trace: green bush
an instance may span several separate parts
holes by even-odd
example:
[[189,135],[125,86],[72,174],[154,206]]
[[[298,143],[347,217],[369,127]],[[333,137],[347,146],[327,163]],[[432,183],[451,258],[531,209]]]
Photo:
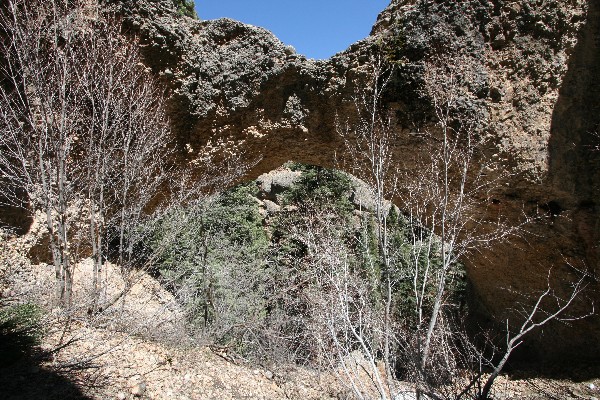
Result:
[[40,344],[44,332],[40,323],[42,315],[42,310],[37,306],[33,304],[20,304],[22,305],[8,306],[0,309],[0,366],[6,366],[11,364],[28,352],[35,346]]
[[173,0],[174,4],[176,7],[179,14],[183,16],[187,16],[193,18],[198,18],[198,17],[195,10],[195,5],[193,0]]
[[329,169],[323,167],[307,165],[296,163],[289,163],[285,165],[293,171],[301,171],[302,174],[299,180],[281,195],[282,204],[293,204],[301,207],[307,205],[321,207],[332,207],[344,214],[350,213],[353,209],[353,205],[350,201],[350,194],[353,188],[351,180],[347,175],[337,170]]
[[[437,290],[437,283],[435,279],[442,267],[441,250],[441,243],[438,237],[425,227],[419,224],[411,224],[405,216],[399,213],[392,207],[388,215],[387,221],[388,237],[390,243],[392,262],[395,266],[392,278],[397,283],[395,287],[394,300],[396,307],[394,311],[398,320],[406,327],[410,329],[416,325],[414,285],[424,288],[424,315],[430,315],[434,303]],[[445,304],[451,304],[461,308],[465,306],[466,272],[463,265],[455,262],[447,273],[445,284]]]
[[[431,237],[434,242],[438,239],[423,227],[412,224],[392,206],[386,220],[390,260],[387,265],[382,261],[377,234],[377,222],[374,214],[364,210],[359,214],[350,200],[354,188],[351,179],[343,172],[288,162],[287,167],[303,173],[295,183],[276,195],[282,210],[265,218],[260,213],[256,182],[244,184],[185,208],[178,209],[153,222],[144,236],[149,238],[146,245],[156,264],[156,272],[165,286],[176,295],[186,311],[191,327],[204,341],[228,346],[247,357],[312,363],[319,357],[314,338],[316,322],[313,317],[331,286],[322,274],[319,258],[333,244],[351,268],[352,279],[359,281],[365,290],[359,294],[374,314],[382,315],[389,280],[394,288],[392,310],[393,325],[409,331],[415,329],[414,269],[416,264],[420,270],[417,283],[425,288],[425,313],[432,307],[437,287],[433,279],[423,283],[423,269],[428,268],[431,277],[440,267],[439,242],[419,253],[418,236]],[[448,276],[446,303],[461,304],[464,293],[464,269],[457,264]]]
[[244,351],[245,336],[257,325],[261,324],[265,318],[264,283],[269,278],[263,258],[269,244],[256,201],[256,185],[248,184],[239,186],[217,196],[202,200],[187,208],[174,211],[151,224],[148,243],[146,243],[147,251],[156,256],[155,269],[164,285],[177,296],[184,307],[192,330],[198,333],[204,341],[235,347],[240,352]]

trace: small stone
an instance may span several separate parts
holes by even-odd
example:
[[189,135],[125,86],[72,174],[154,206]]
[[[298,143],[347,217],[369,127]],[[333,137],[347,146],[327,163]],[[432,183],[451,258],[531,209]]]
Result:
[[597,388],[595,384],[591,383],[590,382],[589,387],[591,390],[595,390]]
[[117,395],[117,399],[120,400],[125,400],[127,396],[126,395],[125,393],[121,392],[120,391]]
[[275,214],[281,210],[281,207],[277,204],[267,199],[263,200],[263,202],[268,214]]
[[292,55],[296,53],[296,49],[292,46],[291,45],[287,45],[284,50],[285,54],[289,56],[290,55]]
[[145,393],[146,389],[146,385],[144,382],[140,382],[132,387],[131,392],[134,396],[139,397],[140,397]]
[[505,36],[503,35],[505,34],[500,33],[493,39],[492,43],[492,47],[495,51],[496,50],[503,48],[506,44],[507,41]]
[[268,379],[270,380],[273,379],[274,376],[272,372],[270,371],[265,371],[264,376]]

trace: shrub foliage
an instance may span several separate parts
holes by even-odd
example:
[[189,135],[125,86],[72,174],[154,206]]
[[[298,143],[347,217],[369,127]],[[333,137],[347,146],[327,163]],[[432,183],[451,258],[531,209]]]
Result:
[[43,336],[43,329],[40,323],[42,311],[37,305],[27,303],[18,305],[8,306],[0,309],[0,366],[4,367],[11,364],[38,344]]
[[[382,309],[388,274],[384,273],[377,244],[375,219],[371,211],[357,209],[351,200],[355,187],[349,176],[338,171],[292,163],[287,168],[302,172],[299,179],[276,196],[282,210],[267,216],[262,209],[256,182],[247,183],[215,196],[204,199],[186,208],[180,208],[156,220],[148,227],[148,244],[152,254],[161,254],[154,268],[164,285],[176,295],[184,307],[193,330],[202,342],[225,346],[247,357],[322,365],[329,362],[323,354],[328,332],[324,318],[327,299],[335,290],[325,276],[340,272],[330,263],[324,262],[327,253],[336,250],[331,258],[344,259],[349,267],[351,279],[361,283],[360,293],[374,313]],[[414,230],[423,228],[411,225],[395,207],[391,207],[388,225],[396,256],[393,278],[395,287],[393,318],[408,330],[412,325],[410,308],[414,306],[411,295],[412,279],[401,266],[410,262],[416,244],[410,239]],[[464,276],[460,267],[452,277],[450,293],[459,298],[464,287]],[[418,262],[435,267],[439,261],[422,259]],[[156,247],[166,242],[171,243],[168,248],[158,252]]]

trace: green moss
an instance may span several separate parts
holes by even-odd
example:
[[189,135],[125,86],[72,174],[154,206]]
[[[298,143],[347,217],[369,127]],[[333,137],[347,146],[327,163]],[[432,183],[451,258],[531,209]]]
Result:
[[193,0],[173,0],[174,4],[176,7],[179,14],[183,16],[186,16],[197,19],[198,18],[197,14],[195,10],[195,5]]
[[406,62],[405,52],[406,44],[406,38],[403,30],[397,25],[391,32],[391,33],[377,42],[378,49],[384,56],[387,64],[401,66]]

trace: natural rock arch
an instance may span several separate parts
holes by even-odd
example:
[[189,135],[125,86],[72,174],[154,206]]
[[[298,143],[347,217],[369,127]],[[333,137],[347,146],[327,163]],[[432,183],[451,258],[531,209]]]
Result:
[[[600,50],[599,5],[596,0],[550,0],[545,7],[497,0],[481,5],[479,1],[426,3],[396,0],[380,15],[371,36],[326,61],[307,60],[265,30],[226,19],[202,22],[178,16],[170,2],[143,2],[114,2],[124,17],[125,27],[140,36],[147,63],[170,90],[170,116],[180,151],[178,162],[187,163],[202,155],[198,151],[225,146],[261,160],[248,172],[247,178],[254,178],[290,160],[331,167],[343,145],[336,131],[336,118],[353,119],[353,97],[366,80],[371,52],[382,43],[400,38],[406,61],[386,102],[396,113],[396,129],[401,133],[396,148],[398,157],[419,150],[411,133],[412,123],[427,124],[427,120],[408,120],[425,101],[415,90],[423,79],[420,68],[433,27],[442,22],[451,27],[456,36],[445,38],[451,41],[466,37],[473,59],[480,64],[482,75],[472,88],[487,116],[486,133],[492,137],[507,168],[518,172],[513,181],[495,196],[495,201],[517,220],[523,208],[538,208],[549,215],[546,220],[529,225],[530,236],[486,251],[465,261],[481,313],[499,319],[515,304],[511,290],[527,294],[545,287],[548,267],[555,265],[554,276],[564,285],[571,275],[564,261],[586,266],[596,278],[598,271],[598,250],[600,223],[596,202],[599,188],[598,157],[592,130],[599,130],[600,76],[598,66]],[[600,356],[600,317],[591,317],[567,327],[556,323],[537,337],[530,353],[546,360],[593,360]],[[592,296],[599,289],[597,281],[590,282]],[[584,309],[590,304],[586,297],[576,306]]]
[[[380,16],[370,37],[326,61],[306,60],[264,30],[227,19],[206,22],[180,21],[175,29],[167,12],[156,4],[149,17],[130,12],[128,22],[142,34],[149,66],[172,88],[171,116],[184,163],[193,159],[196,151],[218,142],[245,152],[250,158],[262,157],[248,175],[251,179],[290,160],[331,167],[343,146],[336,132],[336,118],[353,118],[353,97],[364,83],[373,47],[399,37],[408,50],[404,54],[407,61],[387,103],[397,111],[397,127],[403,139],[396,144],[398,157],[418,150],[418,144],[409,134],[412,127],[404,118],[421,101],[415,89],[422,78],[419,67],[427,44],[435,44],[432,29],[445,22],[457,35],[440,39],[468,48],[474,61],[480,63],[481,77],[475,84],[481,107],[487,112],[487,133],[492,136],[506,167],[516,171],[515,177],[493,200],[516,220],[524,208],[541,210],[549,218],[528,226],[531,236],[488,250],[466,261],[469,275],[482,313],[500,319],[514,306],[514,292],[529,293],[545,287],[548,268],[554,266],[553,275],[562,286],[571,278],[565,262],[584,265],[597,274],[598,215],[595,205],[598,189],[597,154],[591,152],[589,129],[599,122],[581,112],[572,114],[581,93],[586,92],[585,103],[598,105],[600,96],[596,89],[599,71],[588,64],[598,62],[598,6],[596,1],[570,2],[555,0],[545,8],[496,0],[484,6],[477,2],[447,3],[394,1]],[[595,339],[600,332],[600,319],[594,316],[568,328],[557,323],[538,336],[529,354],[549,361],[559,359],[592,359],[600,354],[600,347]],[[569,166],[573,160],[588,160],[579,167]],[[570,182],[576,182],[576,192],[564,190]],[[574,141],[581,144],[574,152],[567,145]],[[583,309],[589,305],[587,298],[577,305]]]

